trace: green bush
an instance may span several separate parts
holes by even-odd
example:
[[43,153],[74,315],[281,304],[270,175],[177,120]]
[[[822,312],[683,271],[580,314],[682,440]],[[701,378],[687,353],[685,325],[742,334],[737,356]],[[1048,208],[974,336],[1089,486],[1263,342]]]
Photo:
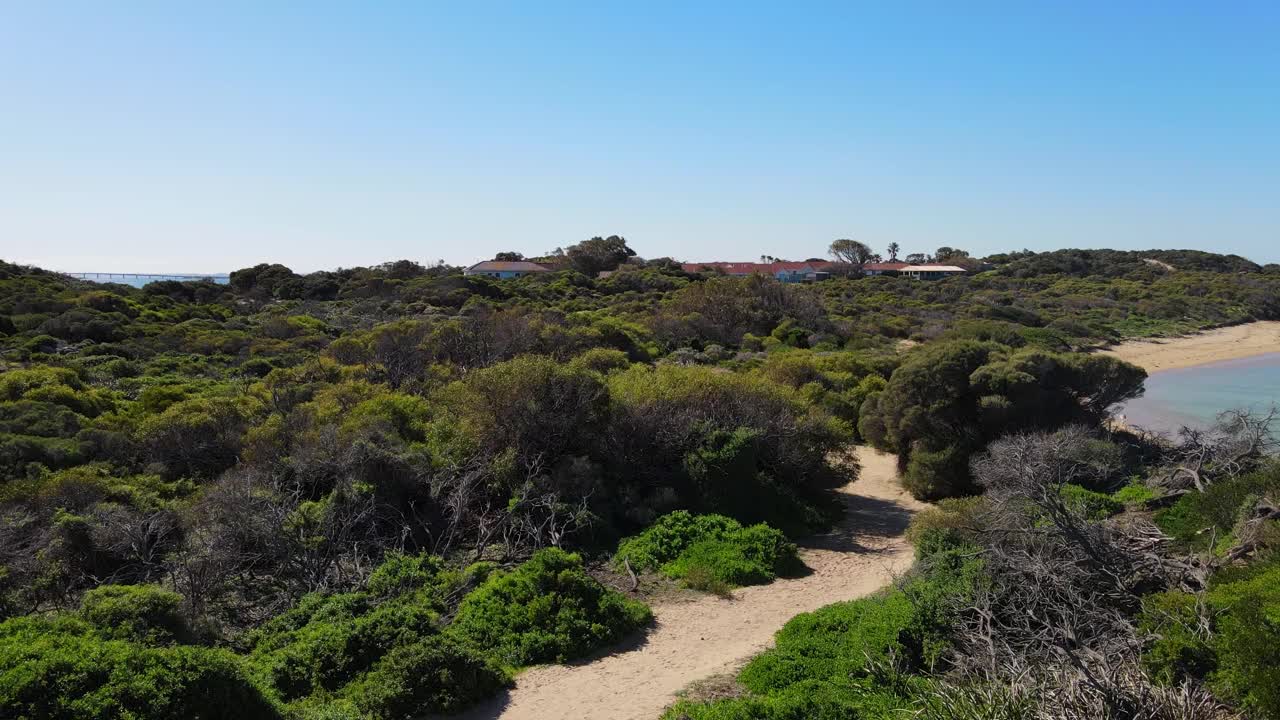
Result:
[[620,544],[614,558],[616,565],[621,566],[625,558],[635,570],[655,570],[678,557],[692,545],[700,540],[724,538],[735,529],[742,527],[739,522],[722,515],[708,514],[698,515],[679,509],[661,517],[640,534],[623,540]]
[[254,633],[247,641],[251,648],[249,660],[257,676],[284,701],[297,700],[317,692],[333,692],[372,667],[385,654],[398,647],[416,642],[435,633],[439,616],[430,605],[414,601],[377,604],[367,595],[356,593],[329,595],[316,593],[304,597],[298,606],[278,616]]
[[1157,497],[1157,492],[1143,483],[1134,481],[1112,494],[1112,498],[1121,503],[1127,506],[1143,506],[1150,501]]
[[586,573],[579,556],[552,547],[538,552],[529,560],[508,572],[497,572],[464,599],[449,631],[492,654],[509,666],[522,666],[545,662],[561,662],[585,655],[598,648],[615,642],[649,622],[653,616],[645,605],[606,588]]
[[966,492],[971,484],[968,475],[968,455],[958,447],[948,447],[935,451],[917,449],[911,452],[906,470],[901,479],[902,486],[917,499],[932,501],[946,498]]
[[65,624],[57,625],[23,618],[0,623],[0,707],[6,717],[70,720],[133,718],[152,720],[263,720],[280,718],[278,709],[246,676],[237,657],[227,651],[189,646],[152,648],[121,640],[105,640],[93,635],[87,625],[78,632]]
[[1210,686],[1220,695],[1234,699],[1261,717],[1275,719],[1280,717],[1280,561],[1261,564],[1234,577],[1229,574],[1211,588],[1207,598],[1218,614],[1216,622],[1218,633],[1215,643],[1218,667],[1210,676]]
[[[796,616],[775,635],[775,646],[748,662],[737,678],[753,695],[743,698],[706,703],[681,702],[664,717],[715,720],[730,718],[898,718],[904,709],[912,707],[913,698],[929,690],[923,672],[938,670],[950,642],[949,635],[955,598],[964,598],[981,582],[982,566],[970,544],[952,543],[929,554],[902,588],[877,596],[832,605]],[[947,531],[932,527],[927,534]]]
[[1156,514],[1155,521],[1165,532],[1182,541],[1197,547],[1205,547],[1212,537],[1223,538],[1232,532],[1245,505],[1253,499],[1280,492],[1280,464],[1274,463],[1254,473],[1213,483],[1202,492],[1187,493],[1172,506]]
[[915,621],[914,611],[906,596],[900,593],[893,593],[883,597],[867,598],[830,605],[813,612],[797,615],[775,635],[775,647],[751,660],[738,675],[744,686],[759,695],[776,692],[806,680],[830,681],[863,675],[868,660],[882,660],[890,656],[904,657],[909,653],[904,643],[904,630]]
[[1182,592],[1170,591],[1147,596],[1143,601],[1143,608],[1138,625],[1140,630],[1152,638],[1143,657],[1144,664],[1153,677],[1162,682],[1175,683],[1188,677],[1203,678],[1216,667],[1216,657],[1208,637],[1200,630],[1202,622],[1199,603],[1195,595]]
[[180,610],[182,596],[154,585],[105,585],[86,592],[81,603],[81,616],[105,637],[150,642],[161,642],[186,639],[189,635],[188,625]]
[[426,713],[445,713],[456,712],[495,692],[507,682],[508,677],[496,663],[448,636],[436,635],[412,644],[397,647],[389,653],[368,673],[345,688],[342,694],[373,719],[384,720],[418,717]]
[[1062,487],[1061,492],[1063,498],[1069,508],[1091,520],[1100,521],[1124,511],[1124,503],[1117,499],[1102,493],[1096,492],[1075,484],[1067,484]]
[[669,578],[685,580],[690,586],[705,585],[711,590],[721,584],[737,586],[770,582],[780,574],[792,571],[798,566],[797,548],[780,531],[763,524],[745,527],[731,518],[719,515],[694,515],[685,511],[676,511],[661,518],[642,533],[621,542],[614,558],[615,565],[621,568],[624,560],[629,560],[634,570],[659,570]]
[[904,711],[910,707],[910,701],[901,695],[864,680],[833,682],[807,680],[792,685],[779,692],[764,696],[750,696],[710,702],[678,702],[663,714],[662,720],[892,720],[904,717]]
[[[1261,718],[1280,719],[1280,562],[1271,561],[1220,571],[1213,579],[1209,592],[1201,599],[1187,593],[1171,592],[1147,597],[1139,622],[1140,628],[1151,634],[1152,638],[1143,661],[1159,680],[1173,682],[1189,677],[1205,678],[1215,694],[1239,704]],[[1204,613],[1211,621],[1212,635],[1203,630],[1200,605],[1205,604]]]

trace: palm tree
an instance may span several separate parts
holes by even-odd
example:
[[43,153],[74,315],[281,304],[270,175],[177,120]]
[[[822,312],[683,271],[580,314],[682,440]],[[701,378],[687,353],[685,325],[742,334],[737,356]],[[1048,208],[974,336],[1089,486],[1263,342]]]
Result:
[[889,255],[889,262],[896,262],[900,248],[899,244],[896,242],[891,242],[887,248]]

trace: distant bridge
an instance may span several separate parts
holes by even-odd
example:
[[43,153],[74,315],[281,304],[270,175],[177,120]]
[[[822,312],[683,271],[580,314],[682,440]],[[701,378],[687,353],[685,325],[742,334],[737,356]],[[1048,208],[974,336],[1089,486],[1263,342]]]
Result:
[[229,283],[229,274],[164,274],[101,272],[69,272],[64,274],[77,279],[87,280],[97,282],[119,282],[132,285],[139,285],[151,282],[167,280],[178,281],[209,281],[221,284]]

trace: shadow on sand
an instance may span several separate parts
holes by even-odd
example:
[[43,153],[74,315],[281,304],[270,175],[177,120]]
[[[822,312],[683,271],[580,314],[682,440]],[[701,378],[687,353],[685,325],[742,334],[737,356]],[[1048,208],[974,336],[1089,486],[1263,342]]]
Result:
[[893,501],[855,494],[844,494],[845,514],[831,530],[802,539],[798,544],[803,548],[828,550],[833,551],[863,553],[879,552],[880,548],[864,545],[858,539],[899,537],[909,525],[912,514],[908,509]]

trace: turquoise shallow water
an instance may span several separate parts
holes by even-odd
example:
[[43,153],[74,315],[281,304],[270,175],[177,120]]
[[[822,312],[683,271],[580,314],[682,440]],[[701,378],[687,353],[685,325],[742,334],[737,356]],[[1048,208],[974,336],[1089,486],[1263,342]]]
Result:
[[1152,374],[1146,381],[1146,392],[1143,397],[1128,403],[1118,411],[1126,423],[1153,431],[1174,432],[1183,425],[1202,427],[1212,422],[1218,413],[1233,408],[1265,409],[1280,403],[1280,352],[1250,358],[1226,361],[1190,368],[1164,371]]

